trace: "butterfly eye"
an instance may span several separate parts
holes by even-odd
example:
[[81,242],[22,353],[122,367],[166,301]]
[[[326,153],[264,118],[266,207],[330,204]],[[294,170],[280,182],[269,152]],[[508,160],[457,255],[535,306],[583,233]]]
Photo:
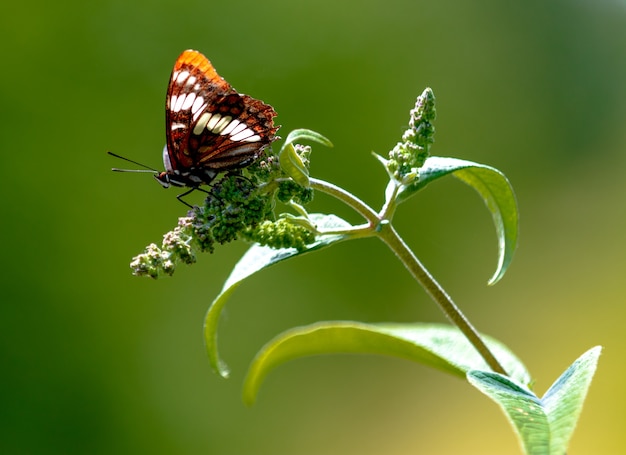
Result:
[[162,172],[154,176],[155,178],[164,188],[169,188],[170,184],[169,178],[166,172]]

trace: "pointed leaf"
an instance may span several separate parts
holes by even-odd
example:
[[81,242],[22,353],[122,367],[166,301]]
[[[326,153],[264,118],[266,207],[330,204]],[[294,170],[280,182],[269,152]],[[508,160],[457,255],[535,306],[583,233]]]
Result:
[[518,213],[517,204],[513,190],[506,176],[496,169],[489,166],[458,159],[439,157],[429,157],[423,167],[419,169],[419,178],[417,182],[402,189],[398,195],[398,203],[403,201],[428,184],[440,178],[451,174],[476,190],[480,195],[491,213],[496,230],[498,241],[498,262],[496,271],[487,284],[493,285],[501,279],[511,262],[517,244],[518,232]]
[[312,130],[306,129],[295,129],[290,132],[287,137],[283,146],[284,147],[289,144],[304,140],[315,142],[324,145],[328,147],[334,147],[331,141],[322,135]]
[[525,387],[521,386],[504,376],[496,373],[476,370],[468,372],[468,381],[477,388],[501,406],[515,430],[521,442],[525,455],[550,455],[550,431],[548,417],[542,408],[541,401],[535,394]]
[[279,162],[283,171],[297,183],[301,186],[307,188],[310,186],[309,172],[302,160],[291,143],[287,143],[281,150],[279,157]]
[[517,433],[525,453],[529,455],[561,455],[565,454],[583,405],[590,383],[595,371],[601,348],[596,347],[589,350],[573,363],[555,382],[541,400],[526,387],[496,373],[483,371],[469,371],[467,377],[469,382],[497,403],[502,409]]
[[560,449],[566,449],[580,415],[582,407],[595,372],[601,351],[601,347],[597,346],[589,350],[573,363],[555,382],[546,393],[542,399],[543,404],[548,414],[551,426],[552,447],[556,448],[555,453],[559,453]]
[[[324,248],[334,243],[346,239],[344,235],[322,235],[313,243],[309,245],[303,250],[292,248],[274,249],[269,247],[254,245],[248,250],[235,266],[219,294],[212,303],[205,318],[204,333],[210,363],[214,370],[223,377],[228,377],[229,373],[228,366],[219,358],[217,343],[217,328],[221,311],[223,307],[232,293],[244,279],[272,265],[292,257],[298,256],[312,251]],[[350,227],[349,223],[333,215],[309,214],[310,221],[320,229],[344,229]]]
[[[251,364],[244,385],[244,402],[249,405],[253,403],[261,384],[268,373],[279,365],[294,359],[307,356],[336,353],[358,353],[388,355],[411,360],[443,371],[461,377],[468,371],[477,367],[487,368],[486,364],[458,329],[451,326],[438,324],[367,324],[347,321],[319,323],[286,331],[269,342],[259,352]],[[530,383],[530,377],[524,366],[505,346],[493,339],[485,336],[485,341],[507,371],[521,383]]]

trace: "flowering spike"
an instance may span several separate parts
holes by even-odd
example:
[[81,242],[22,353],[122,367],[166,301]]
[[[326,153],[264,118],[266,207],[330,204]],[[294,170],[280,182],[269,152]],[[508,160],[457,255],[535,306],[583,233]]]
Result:
[[436,116],[434,92],[430,88],[426,88],[422,94],[417,98],[415,106],[410,112],[409,126],[402,136],[402,142],[398,142],[389,154],[389,160],[386,164],[388,170],[396,180],[404,184],[409,184],[418,177],[418,170],[424,163],[429,154],[431,145],[434,141],[434,133],[435,129],[432,123]]
[[[277,248],[293,247],[302,250],[307,245],[315,241],[316,230],[306,219],[306,210],[302,207],[313,199],[313,190],[310,186],[308,174],[311,147],[292,143],[297,137],[332,146],[326,138],[309,130],[296,130],[289,137],[280,157],[276,155],[268,148],[264,155],[244,169],[227,173],[211,182],[208,190],[202,190],[208,195],[203,205],[193,207],[174,230],[165,234],[161,247],[153,243],[141,254],[132,259],[131,267],[135,275],[157,278],[163,275],[172,275],[178,263],[190,264],[195,262],[197,252],[213,252],[216,245],[225,243],[242,238]],[[305,218],[278,218],[274,212],[276,201],[284,202]]]

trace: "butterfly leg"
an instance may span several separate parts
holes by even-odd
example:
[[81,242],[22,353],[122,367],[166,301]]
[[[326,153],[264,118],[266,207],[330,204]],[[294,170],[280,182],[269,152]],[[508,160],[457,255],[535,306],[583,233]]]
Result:
[[181,198],[191,193],[198,188],[192,188],[187,191],[176,196],[176,197],[179,201],[185,205],[190,208],[193,208],[193,206],[188,203]]
[[182,199],[185,196],[193,192],[194,191],[200,191],[210,195],[211,194],[209,191],[199,187],[192,187],[187,191],[176,196],[179,201],[185,205],[190,208],[194,207]]

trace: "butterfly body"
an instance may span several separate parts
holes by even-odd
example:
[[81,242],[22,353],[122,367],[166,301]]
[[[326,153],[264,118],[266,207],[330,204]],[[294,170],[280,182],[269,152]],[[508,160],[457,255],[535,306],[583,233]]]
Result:
[[208,59],[198,51],[186,50],[178,57],[171,75],[166,98],[166,145],[163,151],[164,171],[154,176],[165,188],[171,185],[195,189],[204,184],[208,184],[221,172],[242,168],[254,162],[274,139],[278,128],[272,123],[276,113],[272,107],[259,100],[237,92],[216,71]]

